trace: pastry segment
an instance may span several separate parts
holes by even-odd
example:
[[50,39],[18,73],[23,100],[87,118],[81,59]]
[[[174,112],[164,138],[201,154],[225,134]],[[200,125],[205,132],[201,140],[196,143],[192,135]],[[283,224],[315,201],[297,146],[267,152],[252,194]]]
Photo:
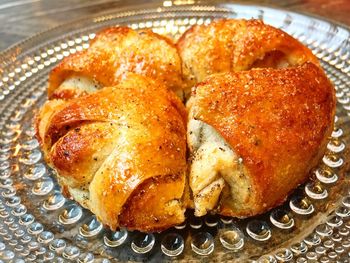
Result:
[[49,98],[54,98],[56,89],[60,86],[62,82],[73,76],[85,77],[96,83],[101,87],[112,86],[117,85],[130,72],[149,77],[161,82],[176,93],[181,97],[183,88],[182,71],[181,59],[177,49],[170,39],[146,29],[137,31],[127,27],[109,27],[97,33],[95,38],[91,41],[88,49],[76,53],[67,57],[56,67],[51,72],[49,78],[48,94]]
[[177,44],[183,63],[184,80],[187,84],[187,97],[189,94],[190,88],[212,74],[226,72],[248,70],[252,68],[274,68],[293,67],[309,61],[317,65],[319,64],[318,60],[309,49],[291,36],[281,30],[265,24],[261,20],[227,19],[219,19],[207,25],[196,25],[191,27],[182,35]]
[[188,140],[192,163],[189,178],[190,185],[194,195],[194,204],[197,215],[203,215],[210,210],[225,215],[240,217],[246,217],[262,213],[282,203],[293,189],[308,179],[310,170],[318,164],[324,154],[328,140],[333,128],[336,101],[333,86],[320,68],[312,63],[306,63],[300,66],[281,69],[252,69],[248,71],[215,74],[207,78],[193,89],[192,96],[187,105],[189,114],[188,129]]
[[[66,100],[52,100],[47,102],[38,118],[38,136],[43,148],[47,163],[57,172],[57,176],[65,194],[72,197],[95,214],[99,220],[113,229],[124,227],[145,231],[159,231],[184,221],[186,172],[186,109],[177,96],[160,82],[129,72],[117,86],[104,88],[89,94]],[[52,105],[58,101],[57,107]]]

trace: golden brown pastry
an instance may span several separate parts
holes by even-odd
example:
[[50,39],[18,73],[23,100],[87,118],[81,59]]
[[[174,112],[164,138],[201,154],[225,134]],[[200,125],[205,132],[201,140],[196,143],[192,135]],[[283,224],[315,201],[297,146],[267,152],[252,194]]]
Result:
[[[125,27],[108,28],[98,33],[88,49],[70,56],[63,60],[49,75],[48,100],[39,112],[36,125],[37,135],[47,162],[56,172],[64,193],[92,211],[102,223],[114,229],[121,227],[143,231],[160,231],[183,222],[185,209],[193,206],[197,217],[209,212],[238,217],[246,217],[262,213],[282,203],[291,191],[308,178],[309,171],[316,165],[324,153],[333,125],[335,110],[335,91],[311,51],[286,33],[256,20],[218,20],[206,26],[193,26],[181,37],[176,46],[168,39],[149,30],[135,31]],[[192,96],[187,104],[188,113],[176,94],[181,98],[184,92],[194,85]],[[191,166],[188,174],[186,159],[186,124]],[[194,197],[190,204],[189,186]]]
[[[166,88],[162,83],[133,73],[128,73],[119,84],[113,87],[105,87],[93,93],[68,100],[54,99],[47,102],[39,113],[37,124],[37,135],[43,149],[47,163],[57,172],[57,176],[65,194],[71,196],[82,205],[92,211],[102,223],[114,229],[121,227],[143,231],[158,231],[180,223],[184,221],[185,202],[184,197],[186,174],[186,114],[185,107],[174,93]],[[82,89],[76,88],[76,94],[80,93]]]
[[280,68],[291,66],[300,65],[307,61],[318,64],[317,59],[308,48],[304,46],[298,41],[286,33],[276,28],[265,24],[259,20],[217,20],[207,25],[197,25],[193,26],[184,33],[178,41],[177,44],[183,63],[184,77],[188,83],[189,88],[201,81],[208,76],[215,73],[234,71],[248,70],[252,68],[257,68],[267,67]]
[[192,158],[189,182],[194,195],[195,215],[201,216],[210,211],[216,211],[225,216],[246,217],[262,213],[282,203],[290,192],[309,178],[309,172],[321,159],[325,151],[328,138],[332,131],[336,104],[334,88],[321,69],[312,63],[306,63],[301,66],[282,69],[253,69],[242,72],[214,74],[196,86],[188,103],[189,116],[188,133],[188,142]]
[[[144,30],[136,31],[126,27],[112,27],[101,31],[96,36],[90,43],[90,47],[84,51],[76,53],[65,58],[57,67],[53,69],[49,77],[49,81],[48,94],[49,98],[77,97],[94,88],[109,87],[118,84],[127,72],[131,72],[150,77],[162,82],[180,96],[182,96],[182,70],[181,59],[178,53],[176,46],[167,38],[154,33],[150,30]],[[76,82],[81,82],[91,88],[84,90],[75,89]],[[65,83],[62,87],[62,83],[68,80],[73,80],[69,83]]]

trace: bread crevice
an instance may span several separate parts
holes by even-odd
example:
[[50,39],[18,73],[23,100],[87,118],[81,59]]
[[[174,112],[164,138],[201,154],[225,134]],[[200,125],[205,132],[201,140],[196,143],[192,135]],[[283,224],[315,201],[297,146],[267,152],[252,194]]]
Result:
[[[200,216],[204,215],[209,211],[220,205],[222,198],[228,198],[233,200],[231,203],[232,208],[241,206],[248,201],[250,195],[251,183],[249,177],[240,157],[235,153],[221,135],[211,126],[199,120],[190,119],[188,126],[188,141],[192,154],[191,158],[192,162],[190,173],[190,185],[193,192],[194,199],[195,215]],[[228,190],[223,192],[224,188]]]

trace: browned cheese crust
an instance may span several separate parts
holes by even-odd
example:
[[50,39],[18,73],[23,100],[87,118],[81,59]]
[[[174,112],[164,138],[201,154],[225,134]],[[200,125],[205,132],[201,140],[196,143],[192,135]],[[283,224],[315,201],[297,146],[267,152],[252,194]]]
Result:
[[131,72],[150,77],[162,82],[168,87],[179,94],[182,90],[182,71],[181,60],[175,45],[167,38],[154,33],[150,30],[144,30],[136,31],[126,27],[113,27],[100,31],[90,43],[90,47],[82,52],[78,52],[65,58],[50,74],[48,92],[49,98],[58,98],[63,97],[67,94],[59,94],[63,91],[57,89],[63,81],[73,75],[81,75],[87,77],[96,81],[103,86],[113,86],[119,83],[127,72]]
[[298,65],[308,61],[318,64],[318,60],[309,49],[304,46],[298,41],[286,33],[276,28],[265,24],[259,20],[217,20],[207,25],[197,25],[193,26],[184,33],[178,41],[177,44],[183,63],[184,77],[189,88],[208,76],[215,73],[246,70],[257,67],[270,67],[277,68]]
[[38,116],[37,133],[49,165],[56,170],[59,181],[66,193],[97,215],[100,221],[114,229],[122,226],[143,231],[152,231],[165,229],[184,221],[185,208],[182,199],[184,194],[186,174],[186,112],[184,106],[174,93],[158,82],[129,72],[117,86],[104,88],[91,94],[68,100],[51,100],[46,103]]
[[210,76],[193,89],[191,100],[188,105],[190,119],[200,120],[214,128],[226,141],[237,155],[241,158],[247,173],[242,175],[248,177],[251,184],[249,199],[239,201],[245,205],[237,206],[232,202],[232,196],[222,195],[219,206],[219,213],[225,215],[244,217],[262,213],[282,203],[290,192],[308,179],[310,170],[319,162],[325,151],[327,142],[333,128],[336,102],[333,86],[319,67],[311,63],[307,63],[301,66],[283,69],[255,69],[233,73],[223,73]]

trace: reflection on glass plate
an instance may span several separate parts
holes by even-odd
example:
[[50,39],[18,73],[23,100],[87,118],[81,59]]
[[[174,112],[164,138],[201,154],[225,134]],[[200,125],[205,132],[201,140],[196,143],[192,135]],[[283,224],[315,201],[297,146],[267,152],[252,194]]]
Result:
[[[175,6],[167,8],[150,6],[138,11],[125,11],[112,10],[109,15],[81,20],[38,35],[0,54],[0,59],[5,62],[0,80],[0,259],[5,262],[105,262],[126,260],[137,261],[184,260],[210,260],[238,262],[253,260],[260,262],[304,262],[313,260],[319,262],[345,262],[350,256],[350,188],[347,174],[350,128],[349,116],[350,112],[350,57],[349,30],[327,22],[297,14],[263,7],[228,4],[216,6]],[[283,29],[309,46],[321,61],[329,77],[335,85],[338,102],[336,125],[323,160],[312,173],[312,180],[297,189],[283,205],[261,216],[244,220],[210,215],[197,219],[188,211],[186,222],[162,233],[146,233],[122,231],[113,232],[104,228],[91,213],[74,202],[63,197],[51,170],[46,166],[33,130],[33,115],[46,98],[45,92],[48,72],[58,62],[68,55],[87,48],[89,40],[93,39],[97,30],[107,26],[125,24],[135,28],[151,28],[156,32],[178,38],[190,25],[207,23],[219,17],[242,18],[259,18],[272,25]]]

